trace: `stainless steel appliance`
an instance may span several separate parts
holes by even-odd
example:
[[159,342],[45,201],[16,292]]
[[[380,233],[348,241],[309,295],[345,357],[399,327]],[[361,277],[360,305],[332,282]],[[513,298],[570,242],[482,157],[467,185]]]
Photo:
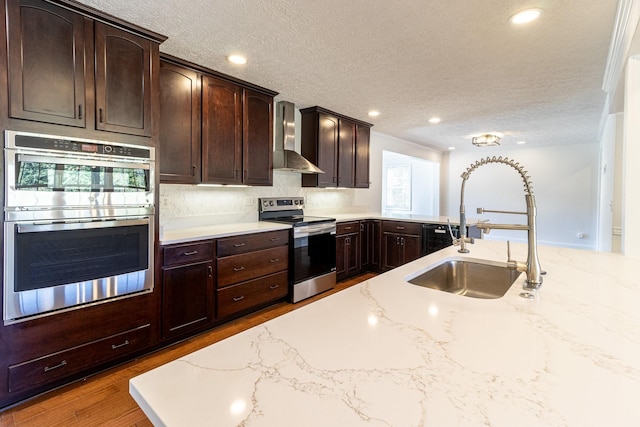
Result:
[[4,161],[5,165],[3,313],[4,324],[9,324],[112,299],[153,291],[155,148],[12,131],[5,131]]
[[336,220],[332,218],[305,216],[303,211],[304,207],[304,197],[291,197],[287,198],[259,198],[259,220],[291,224],[292,228],[290,264],[290,301],[295,303],[307,298],[335,287],[336,281],[336,243],[335,239],[336,229]]

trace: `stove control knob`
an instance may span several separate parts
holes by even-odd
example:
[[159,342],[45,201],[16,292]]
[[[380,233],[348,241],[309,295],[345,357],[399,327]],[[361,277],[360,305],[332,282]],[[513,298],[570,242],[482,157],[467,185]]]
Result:
[[274,206],[274,201],[269,201],[269,205],[272,206]]
[[304,200],[298,200],[298,204],[302,206],[304,202],[302,201]]
[[268,201],[265,200],[262,202],[263,206],[266,206],[264,207],[268,206]]

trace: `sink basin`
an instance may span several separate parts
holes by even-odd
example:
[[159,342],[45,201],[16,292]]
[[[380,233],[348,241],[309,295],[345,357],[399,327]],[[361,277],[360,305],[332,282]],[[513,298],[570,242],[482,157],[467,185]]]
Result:
[[451,293],[474,298],[493,299],[502,297],[519,276],[521,272],[507,268],[505,263],[501,263],[482,260],[463,258],[448,258],[424,271],[420,271],[405,278],[409,283]]

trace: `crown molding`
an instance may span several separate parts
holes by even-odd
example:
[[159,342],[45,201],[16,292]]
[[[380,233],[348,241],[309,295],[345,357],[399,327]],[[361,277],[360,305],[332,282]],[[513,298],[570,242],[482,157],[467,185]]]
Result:
[[623,74],[630,48],[640,20],[640,0],[619,0],[607,61],[602,89],[612,96],[618,88],[618,84]]

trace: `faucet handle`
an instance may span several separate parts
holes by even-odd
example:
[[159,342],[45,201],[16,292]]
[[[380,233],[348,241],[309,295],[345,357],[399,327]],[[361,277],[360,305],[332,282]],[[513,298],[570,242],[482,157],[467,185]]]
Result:
[[453,234],[451,225],[450,218],[447,218],[447,223],[450,236],[451,236],[452,242],[454,242],[454,246],[457,239],[458,238],[455,238]]

